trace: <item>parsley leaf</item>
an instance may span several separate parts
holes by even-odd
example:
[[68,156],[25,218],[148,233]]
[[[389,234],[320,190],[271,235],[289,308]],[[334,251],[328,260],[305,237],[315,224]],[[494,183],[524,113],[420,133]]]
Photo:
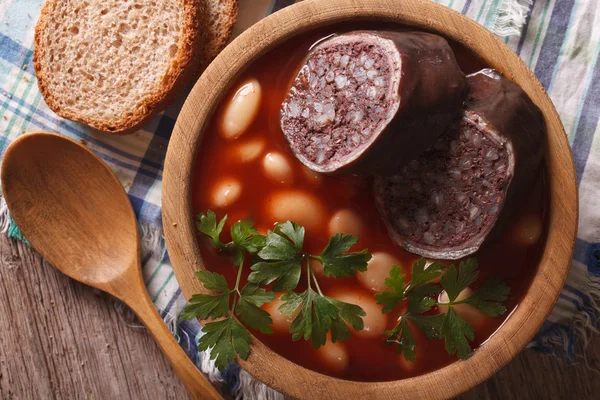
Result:
[[445,318],[445,314],[427,315],[417,315],[407,314],[403,317],[415,323],[424,334],[429,338],[438,338],[441,327]]
[[429,282],[413,289],[410,294],[414,295],[429,296],[435,295],[439,294],[442,290],[442,288],[437,284]]
[[261,288],[254,284],[248,283],[243,288],[240,293],[241,297],[245,298],[246,300],[259,307],[266,303],[273,301],[276,297],[273,292],[267,292],[265,289]]
[[265,245],[266,237],[262,235],[260,235],[254,227],[254,222],[250,219],[245,219],[237,222],[231,227],[230,231],[233,243],[239,248],[251,253],[256,253]]
[[507,300],[510,293],[510,288],[501,281],[499,277],[492,277],[483,283],[472,296],[464,300],[465,303],[475,307],[485,314],[491,317],[497,317],[503,315],[507,310],[505,306],[501,303]]
[[198,318],[203,320],[209,317],[215,319],[226,315],[229,310],[229,293],[217,294],[219,295],[196,294],[191,297],[187,306],[182,311],[180,315],[181,318],[187,320]]
[[[375,295],[378,304],[382,304],[384,314],[393,311],[401,300],[408,300],[407,310],[399,319],[395,328],[386,332],[389,341],[398,343],[398,352],[403,353],[406,360],[414,360],[414,339],[409,321],[416,326],[429,338],[440,338],[445,340],[446,350],[461,359],[467,358],[471,351],[470,342],[474,340],[474,328],[451,307],[457,304],[469,304],[492,318],[506,313],[506,308],[502,303],[507,300],[510,290],[499,278],[495,277],[486,281],[469,297],[463,300],[457,301],[459,294],[475,282],[479,276],[477,259],[472,258],[462,262],[458,266],[452,265],[447,269],[442,264],[434,262],[428,265],[425,259],[421,258],[412,267],[412,279],[405,288],[405,277],[399,266],[393,266],[385,282],[393,291],[381,291]],[[443,289],[448,293],[449,301],[445,303],[449,310],[444,314],[431,314],[433,307],[438,304],[437,296]],[[440,283],[435,283],[430,281],[441,276]]]
[[272,327],[271,329],[272,320],[269,313],[242,296],[238,301],[236,308],[236,314],[244,324],[265,334],[272,334]]
[[248,253],[252,254],[258,252],[265,244],[266,239],[265,236],[259,234],[253,226],[254,222],[250,219],[246,219],[235,222],[231,227],[230,232],[232,238],[232,242],[225,245],[225,249],[234,259],[234,264],[239,267],[244,263],[245,255]]
[[259,262],[251,266],[252,273],[249,275],[248,280],[253,283],[263,285],[267,285],[275,281],[272,288],[275,291],[286,291],[295,289],[300,279],[301,273],[301,261],[296,261],[289,262],[285,261],[280,261],[276,262]]
[[409,302],[408,309],[408,313],[413,314],[420,314],[424,313],[428,311],[436,304],[436,300],[430,297],[425,296],[419,293],[409,293],[408,296]]
[[383,305],[382,313],[389,313],[404,299],[405,279],[405,274],[402,273],[401,267],[397,265],[393,265],[390,271],[390,277],[385,279],[385,284],[394,291],[382,291],[375,294],[375,297],[377,304]]
[[390,336],[386,340],[387,343],[397,343],[397,346],[396,350],[398,354],[402,354],[407,361],[415,362],[415,350],[416,344],[414,336],[409,326],[406,318],[401,317],[398,325],[393,329],[384,333]]
[[474,340],[474,328],[462,318],[459,314],[454,311],[452,307],[449,307],[441,327],[439,337],[445,340],[445,346],[448,353],[452,355],[456,354],[461,359],[466,359],[472,350],[468,342]]
[[[221,370],[225,369],[231,361],[235,360],[236,353],[245,360],[249,353],[249,345],[252,341],[249,331],[233,318],[234,313],[245,324],[264,333],[272,333],[270,315],[259,307],[265,303],[271,301],[275,298],[274,294],[266,291],[253,284],[248,284],[240,291],[239,286],[242,269],[246,255],[258,253],[266,244],[266,238],[257,232],[251,219],[240,220],[233,224],[230,230],[232,241],[225,244],[219,239],[228,216],[223,217],[218,223],[215,213],[209,210],[206,214],[199,214],[196,226],[198,230],[207,236],[212,246],[221,250],[226,254],[233,257],[234,263],[238,268],[238,275],[234,289],[229,289],[226,279],[221,274],[205,271],[198,271],[196,275],[206,289],[219,292],[215,295],[199,294],[192,296],[190,303],[182,312],[182,317],[189,319],[196,317],[201,319],[222,317],[229,314],[227,318],[205,324],[203,328],[204,335],[199,339],[199,349],[204,350],[212,347],[211,359],[215,359],[215,365]],[[230,310],[230,295],[233,294],[233,305]]]
[[297,224],[288,221],[285,223],[276,225],[273,231],[269,231],[263,248],[258,252],[258,256],[263,260],[256,263],[251,267],[252,272],[247,279],[254,284],[266,285],[275,282],[273,286],[273,291],[287,291],[295,289],[298,284],[301,274],[301,263],[303,259],[302,249],[304,238],[304,228]]
[[340,278],[348,276],[354,276],[357,271],[363,272],[366,271],[368,262],[372,257],[368,250],[364,248],[361,252],[344,253],[359,241],[357,236],[338,233],[331,237],[329,243],[320,255],[315,258],[323,264],[324,272],[327,277],[333,276],[336,278]]
[[268,292],[252,283],[248,283],[240,292],[240,297],[236,306],[236,314],[244,324],[263,333],[268,334],[272,334],[272,327],[271,329],[272,320],[268,312],[259,307],[264,304],[274,300],[276,297],[272,292]]
[[394,292],[403,294],[405,287],[405,274],[403,274],[401,267],[397,265],[393,265],[390,270],[390,277],[386,278],[384,282],[386,285],[394,290]]
[[389,313],[405,298],[409,299],[409,313],[420,314],[429,310],[436,302],[428,296],[439,293],[441,290],[438,286],[428,281],[440,276],[445,267],[439,263],[432,263],[428,265],[423,257],[413,264],[412,273],[412,280],[409,285],[405,289],[405,274],[402,273],[402,269],[397,265],[392,266],[390,273],[390,277],[385,280],[386,285],[394,290],[393,292],[387,291],[378,292],[375,296],[378,304],[384,305],[382,312]]
[[331,330],[331,338],[332,342],[343,341],[350,337],[350,332],[346,324],[347,323],[356,331],[364,330],[364,323],[362,317],[366,317],[366,312],[360,307],[354,304],[346,303],[329,297],[325,297],[332,305],[336,307],[338,318],[333,319]]
[[442,272],[445,268],[445,266],[439,263],[435,262],[431,263],[428,266],[425,258],[422,258],[413,264],[412,271],[412,276],[411,281],[408,287],[406,288],[406,292],[410,292],[417,287],[431,281],[432,280],[441,276]]
[[229,309],[230,290],[224,277],[216,273],[205,271],[197,271],[195,274],[198,280],[202,282],[204,287],[209,290],[221,292],[215,295],[200,294],[193,295],[189,302],[190,304],[183,309],[180,318],[189,320],[195,318],[206,319],[210,316],[213,319],[226,315]]
[[468,260],[460,262],[460,266],[458,269],[454,264],[449,267],[445,275],[441,277],[440,283],[448,295],[449,299],[449,303],[455,301],[459,294],[477,280],[479,273],[477,270],[478,262],[475,258],[469,258]]
[[326,335],[332,326],[332,321],[338,317],[338,311],[336,307],[327,300],[324,296],[317,295],[313,297],[312,321],[311,344],[314,348],[318,348],[322,346],[326,343]]
[[[305,341],[309,339],[312,333],[312,302],[317,293],[311,289],[307,289],[306,291],[300,294],[292,292],[288,292],[279,298],[285,303],[280,307],[280,311],[286,315],[290,315],[298,308],[296,307],[293,312],[288,312],[296,305],[301,305],[300,311],[290,325],[290,332],[292,335],[292,340],[296,341],[303,337]],[[291,304],[287,305],[289,301]]]
[[275,226],[274,231],[278,234],[287,237],[295,246],[298,251],[302,251],[304,240],[305,228],[298,224],[287,221],[284,223],[279,223]]
[[216,215],[213,211],[209,210],[206,214],[201,214],[197,216],[196,226],[199,232],[200,232],[207,236],[213,248],[222,248],[225,246],[220,240],[220,235],[223,230],[224,225],[227,219],[227,215],[225,215],[217,225]]
[[292,315],[300,307],[300,311],[291,323],[290,330],[294,341],[301,339],[310,340],[313,347],[318,348],[326,343],[326,334],[331,331],[331,342],[342,341],[350,337],[350,331],[346,323],[350,325],[354,330],[358,331],[364,328],[362,317],[366,316],[365,312],[358,306],[324,296],[310,288],[302,293],[289,292],[281,296],[281,300],[285,303],[278,310],[285,315]]
[[303,303],[305,299],[305,293],[288,292],[280,296],[280,300],[283,302],[278,309],[282,315],[290,316],[293,315]]
[[411,321],[430,338],[438,337],[441,326],[444,319],[444,315],[420,315],[430,310],[436,304],[436,300],[430,296],[440,293],[441,287],[429,281],[440,276],[444,266],[438,263],[433,263],[427,266],[425,258],[421,258],[412,267],[412,280],[405,289],[405,276],[399,266],[394,265],[390,271],[390,277],[385,280],[386,285],[394,290],[393,292],[387,291],[378,292],[375,296],[378,304],[383,304],[382,313],[391,312],[404,298],[408,299],[408,307],[406,313],[400,316],[398,324],[391,330],[384,332],[390,337],[385,341],[397,343],[397,352],[402,354],[407,361],[415,361],[415,349],[416,343],[408,321]]
[[[203,326],[204,335],[199,339],[199,349],[204,350],[212,347],[211,359],[215,359],[215,365],[221,370],[227,368],[229,362],[233,362],[237,351],[241,358],[246,359],[249,353],[249,345],[252,341],[250,334],[247,329],[230,316],[220,321],[211,321]],[[209,315],[213,318],[225,316],[229,312],[230,303],[229,298],[231,293],[237,293],[237,289],[230,290],[224,277],[216,273],[205,271],[198,271],[196,275],[203,283],[205,288],[224,292],[216,295],[196,294],[190,300],[190,305],[186,306],[181,314],[182,318],[191,319],[195,317],[205,320]],[[268,312],[262,310],[260,306],[275,299],[275,295],[253,284],[247,284],[239,293],[239,298],[234,307],[235,313],[243,323],[263,333],[272,334],[272,321]]]
[[249,352],[249,344],[253,342],[251,336],[247,329],[240,324],[233,318],[230,317],[222,320],[210,322],[204,325],[202,329],[203,333],[199,340],[198,347],[199,351],[205,351],[211,348],[210,356],[211,360],[215,360],[215,366],[220,370],[227,369],[229,362],[235,362],[236,352],[243,360],[247,359]]
[[195,275],[198,280],[203,283],[203,285],[206,289],[214,291],[223,292],[229,291],[229,288],[226,279],[220,274],[208,271],[196,271]]
[[299,258],[302,254],[302,249],[304,238],[304,228],[297,224],[289,221],[285,223],[276,225],[273,231],[269,231],[265,245],[258,254],[263,260],[290,260]]

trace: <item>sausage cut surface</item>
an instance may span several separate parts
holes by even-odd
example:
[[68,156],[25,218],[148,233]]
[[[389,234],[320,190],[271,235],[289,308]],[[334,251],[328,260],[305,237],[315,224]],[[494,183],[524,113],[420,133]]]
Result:
[[476,252],[497,224],[497,230],[501,229],[502,221],[509,217],[518,207],[519,200],[527,194],[541,164],[545,143],[545,124],[541,112],[518,86],[491,70],[484,70],[469,77],[470,91],[463,118],[446,131],[435,144],[393,176],[376,178],[374,186],[377,206],[391,236],[399,245],[416,254],[437,259],[457,259]]
[[445,39],[433,34],[418,32],[381,32],[359,31],[335,36],[322,42],[312,49],[294,81],[281,110],[281,128],[293,152],[299,160],[312,170],[323,173],[337,172],[391,174],[408,161],[434,143],[444,130],[460,116],[461,105],[467,93],[466,79],[456,62],[453,52]]

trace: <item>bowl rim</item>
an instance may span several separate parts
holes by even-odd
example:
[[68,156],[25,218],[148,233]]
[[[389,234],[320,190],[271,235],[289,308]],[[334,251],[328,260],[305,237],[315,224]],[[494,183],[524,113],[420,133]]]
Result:
[[484,27],[455,11],[427,0],[327,0],[306,0],[283,9],[263,19],[235,39],[211,64],[192,89],[179,115],[167,150],[162,187],[163,221],[166,243],[177,279],[186,298],[196,293],[208,292],[192,276],[191,271],[203,268],[195,231],[191,201],[191,178],[196,155],[209,119],[217,105],[241,71],[267,51],[291,37],[319,27],[354,20],[380,20],[432,31],[458,42],[475,53],[487,64],[499,70],[522,87],[543,112],[547,127],[546,158],[550,196],[548,218],[551,226],[542,258],[529,288],[517,307],[498,330],[466,360],[455,362],[441,369],[412,378],[385,382],[357,382],[334,378],[303,368],[273,352],[255,337],[248,361],[237,359],[241,367],[262,382],[293,398],[344,399],[350,394],[359,398],[430,399],[456,396],[489,378],[512,359],[531,341],[557,301],[567,276],[575,245],[578,216],[578,203],[574,163],[566,134],[554,106],[537,78],[511,49]]

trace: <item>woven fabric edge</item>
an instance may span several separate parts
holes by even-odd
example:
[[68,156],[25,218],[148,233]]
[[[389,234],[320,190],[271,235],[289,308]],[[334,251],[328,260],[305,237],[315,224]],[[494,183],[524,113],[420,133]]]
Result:
[[498,8],[498,12],[492,22],[491,31],[497,35],[503,37],[514,36],[521,35],[522,30],[533,4],[533,0],[503,0]]

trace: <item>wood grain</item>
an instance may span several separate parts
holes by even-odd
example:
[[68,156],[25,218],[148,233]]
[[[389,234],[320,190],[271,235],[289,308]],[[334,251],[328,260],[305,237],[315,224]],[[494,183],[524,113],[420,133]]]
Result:
[[70,399],[74,398],[149,399],[180,399],[186,397],[186,391],[170,365],[145,329],[129,327],[115,310],[115,300],[103,293],[74,281],[55,269],[27,246],[1,235],[0,240],[0,385],[0,399]]
[[[136,400],[161,399],[182,399],[186,397],[185,389],[147,331],[142,328],[129,327],[115,309],[113,298],[70,279],[56,270],[25,244],[0,236],[0,399],[127,399]],[[527,349],[488,381],[459,397],[465,400],[483,400],[594,399],[600,391],[599,375],[582,365],[570,366],[565,362]],[[589,352],[600,350],[600,337],[590,344]]]
[[543,256],[532,284],[519,306],[499,331],[468,359],[419,377],[386,383],[349,382],[325,376],[298,366],[276,354],[256,339],[248,361],[239,360],[240,364],[258,379],[294,398],[315,399],[375,398],[392,399],[430,399],[456,396],[489,378],[518,354],[532,338],[551,310],[559,295],[568,271],[574,246],[577,224],[578,205],[574,166],[568,142],[556,110],[538,80],[517,55],[493,34],[461,14],[426,0],[332,0],[326,1],[306,0],[263,19],[236,39],[218,56],[192,90],[178,118],[167,154],[163,184],[163,221],[170,256],[178,280],[186,297],[206,291],[192,275],[195,270],[204,268],[196,239],[191,202],[191,177],[196,152],[214,108],[239,72],[266,51],[289,38],[315,27],[358,19],[385,21],[414,26],[438,33],[462,44],[481,57],[484,63],[500,71],[519,85],[540,108],[545,116],[548,134],[548,145],[545,156],[549,171],[550,203],[549,217],[551,226]]
[[2,190],[9,210],[19,229],[34,247],[59,270],[73,279],[108,293],[127,304],[146,326],[169,360],[193,399],[217,400],[222,398],[194,365],[176,341],[158,313],[147,292],[141,273],[139,228],[130,202],[122,186],[108,166],[86,147],[73,140],[61,135],[45,132],[33,132],[22,136],[11,143],[4,154],[1,171]]

